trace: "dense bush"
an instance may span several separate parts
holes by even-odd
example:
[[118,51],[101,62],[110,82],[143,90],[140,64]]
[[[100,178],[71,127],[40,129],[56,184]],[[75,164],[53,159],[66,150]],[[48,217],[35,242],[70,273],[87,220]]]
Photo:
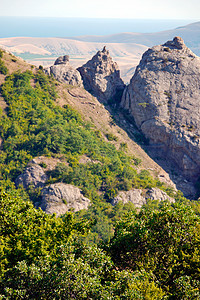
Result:
[[171,205],[166,203],[160,205],[159,209],[151,210],[144,207],[139,214],[133,214],[118,222],[114,236],[111,241],[109,247],[109,252],[115,263],[121,269],[127,268],[133,271],[144,269],[148,272],[152,272],[162,288],[170,297],[170,299],[199,299],[200,295],[200,284],[199,280],[200,276],[200,219],[192,210],[188,205],[178,204]]
[[25,201],[20,198],[16,190],[11,193],[1,192],[0,198],[0,299],[117,299],[160,299],[163,294],[162,290],[153,282],[153,278],[148,274],[139,272],[135,273],[124,271],[117,271],[111,259],[100,249],[95,246],[87,246],[82,243],[77,241],[77,236],[88,231],[89,226],[89,222],[85,221],[80,222],[75,219],[72,214],[66,214],[64,218],[58,218],[47,215],[40,210],[36,210],[30,202]]
[[8,70],[1,58],[3,57],[3,51],[0,50],[0,74],[6,75],[8,72]]

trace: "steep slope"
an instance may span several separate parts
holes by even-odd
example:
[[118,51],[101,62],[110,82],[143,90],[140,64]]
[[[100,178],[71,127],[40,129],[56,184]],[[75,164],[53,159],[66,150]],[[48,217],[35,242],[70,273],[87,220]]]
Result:
[[145,52],[139,65],[133,77],[122,98],[121,106],[130,111],[137,125],[151,142],[161,148],[164,155],[170,157],[174,160],[185,175],[189,178],[197,179],[200,172],[200,149],[199,145],[200,135],[199,110],[200,88],[200,59],[187,48],[181,38],[177,37],[163,45],[154,47]]
[[[132,127],[126,124],[126,121],[123,116],[119,114],[118,122],[121,127],[117,126],[108,110],[101,104],[90,94],[80,87],[75,87],[52,81],[52,79],[47,77],[37,70],[26,64],[20,60],[5,52],[3,56],[4,63],[9,58],[14,60],[9,68],[11,73],[12,67],[15,70],[19,69],[22,63],[27,70],[32,69],[34,74],[28,73],[20,74],[14,73],[5,80],[6,75],[2,75],[3,81],[2,91],[4,98],[2,103],[7,106],[6,115],[2,115],[1,120],[2,125],[1,134],[3,151],[10,151],[10,156],[4,159],[2,162],[7,160],[7,168],[13,169],[8,178],[15,179],[21,170],[23,170],[26,164],[31,158],[45,153],[49,155],[49,151],[61,151],[60,155],[66,146],[58,141],[56,135],[62,134],[62,126],[69,126],[62,124],[62,119],[64,115],[67,123],[68,118],[72,118],[78,122],[73,129],[80,133],[83,127],[82,123],[79,125],[79,117],[73,117],[73,113],[67,113],[69,104],[78,110],[82,115],[84,119],[93,123],[95,127],[91,132],[94,140],[96,135],[101,137],[97,138],[99,144],[102,138],[104,141],[113,140],[108,143],[112,149],[108,151],[118,154],[114,151],[113,144],[120,150],[123,145],[127,147],[127,153],[132,156],[134,153],[135,161],[138,155],[142,161],[138,168],[135,164],[134,168],[140,170],[148,165],[149,172],[156,176],[163,175],[159,178],[166,182],[171,183],[169,177],[157,164],[152,161],[142,149],[128,137],[127,133],[121,128]],[[56,99],[54,103],[64,108],[57,112],[58,116],[54,121],[50,119],[55,116],[56,108],[50,99]],[[18,152],[19,150],[24,151],[22,162],[16,164]],[[24,119],[17,124],[14,117],[18,113],[18,119]],[[35,118],[43,118],[36,127]],[[29,104],[25,103],[28,92],[30,98]],[[41,97],[37,100],[37,107],[33,108],[34,102],[37,97]],[[102,133],[102,137],[100,133],[94,133],[98,128]],[[27,127],[28,122],[32,122],[31,127]],[[91,150],[83,150],[92,155]],[[24,85],[24,89],[19,89],[18,86]],[[60,126],[59,131],[52,128]],[[29,130],[32,130],[32,138],[29,134]],[[77,147],[86,147],[77,143]],[[3,162],[0,168],[6,168]],[[46,113],[41,115],[40,109]],[[73,137],[71,142],[76,143]],[[89,144],[86,140],[87,148],[88,149]],[[103,152],[108,150],[101,148]],[[56,95],[54,89],[57,91],[57,97]],[[42,96],[45,100],[43,104]],[[38,142],[43,137],[43,141]],[[44,132],[45,136],[40,135]],[[49,146],[54,148],[50,150]],[[57,122],[61,122],[58,126]]]

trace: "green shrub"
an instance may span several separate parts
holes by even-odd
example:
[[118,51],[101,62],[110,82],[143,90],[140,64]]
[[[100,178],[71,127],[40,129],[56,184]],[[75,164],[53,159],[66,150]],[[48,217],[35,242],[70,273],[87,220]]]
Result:
[[111,133],[107,133],[106,136],[109,141],[117,141],[118,139],[115,135]]
[[0,74],[7,75],[8,74],[8,70],[3,61],[0,59]]

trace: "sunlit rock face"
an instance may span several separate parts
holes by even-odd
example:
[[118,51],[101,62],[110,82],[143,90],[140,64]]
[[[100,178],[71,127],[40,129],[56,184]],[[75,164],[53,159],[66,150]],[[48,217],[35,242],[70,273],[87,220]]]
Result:
[[107,102],[111,99],[115,98],[117,94],[124,90],[125,85],[120,76],[120,72],[117,63],[113,61],[108,50],[107,51],[105,46],[102,51],[98,51],[96,55],[90,60],[85,64],[81,67],[77,69],[80,73],[82,77],[85,89],[93,93],[99,100],[103,102]]
[[49,67],[45,69],[45,73],[49,75],[53,75],[55,79],[56,79],[61,82],[75,86],[80,86],[82,87],[83,85],[80,73],[70,65],[69,60],[69,56],[67,55],[63,56],[61,56],[57,58],[53,66]]
[[169,41],[162,45],[156,46],[146,51],[143,56],[128,87],[124,91],[121,103],[121,107],[128,110],[132,115],[138,127],[152,143],[162,149],[164,155],[175,162],[187,178],[196,178],[200,172],[200,58],[195,55],[184,43],[180,37],[175,37],[173,41]]

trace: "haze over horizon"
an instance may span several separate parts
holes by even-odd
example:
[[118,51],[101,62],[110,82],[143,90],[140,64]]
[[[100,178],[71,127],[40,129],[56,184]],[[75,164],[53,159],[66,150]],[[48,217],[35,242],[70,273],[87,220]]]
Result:
[[63,37],[67,38],[85,35],[108,35],[121,33],[125,32],[148,33],[158,32],[168,30],[187,25],[193,21],[191,20],[161,20],[139,19],[110,19],[80,18],[61,18],[39,17],[0,17],[0,38],[13,37]]
[[157,0],[141,0],[138,2],[131,0],[120,1],[116,2],[115,0],[103,0],[99,3],[92,0],[84,0],[86,1],[78,0],[69,1],[63,0],[28,0],[10,0],[2,2],[0,16],[21,16],[56,17],[101,18],[144,19],[195,19],[193,20],[199,19],[200,4],[200,0],[192,0],[188,1],[184,0],[169,0],[163,4],[163,1]]

